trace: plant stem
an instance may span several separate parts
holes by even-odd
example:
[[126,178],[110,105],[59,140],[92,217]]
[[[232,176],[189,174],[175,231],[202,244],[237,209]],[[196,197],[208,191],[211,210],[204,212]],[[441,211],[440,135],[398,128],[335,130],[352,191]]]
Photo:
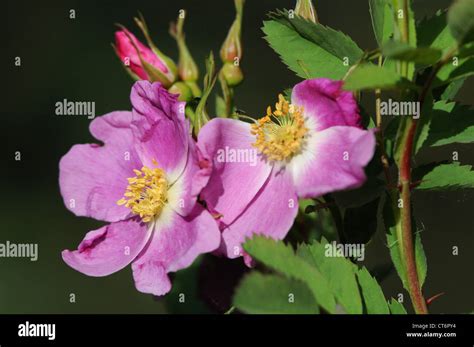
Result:
[[[402,121],[399,128],[399,132],[402,132],[400,147],[402,152],[398,163],[399,171],[399,182],[401,186],[401,191],[400,196],[402,203],[399,220],[401,232],[398,236],[398,245],[401,258],[406,271],[406,278],[408,290],[416,314],[424,314],[428,313],[426,302],[423,296],[418,276],[418,271],[415,256],[415,251],[413,239],[411,212],[411,163],[413,150],[413,146],[417,123],[415,119],[409,118],[404,122]],[[397,11],[401,7],[404,14],[402,18],[398,17],[398,24],[401,36],[401,42],[409,43],[409,0],[401,0],[401,3],[394,1],[397,5],[394,10]],[[409,78],[409,68],[407,62],[400,62],[400,73],[405,77]]]
[[[375,89],[376,105],[376,127],[378,128],[377,135],[377,139],[381,154],[381,162],[383,167],[385,178],[386,178],[387,186],[391,186],[391,179],[390,174],[389,163],[385,148],[384,141],[384,137],[382,125],[381,108],[381,89]],[[381,54],[378,58],[378,66],[382,66],[382,57]]]
[[399,166],[399,178],[401,186],[401,197],[403,205],[400,210],[400,214],[402,234],[399,243],[401,258],[404,262],[406,271],[408,288],[410,296],[415,312],[419,314],[428,314],[426,302],[423,296],[418,276],[413,239],[413,235],[411,215],[411,192],[410,188],[411,180],[411,159],[413,148],[414,137],[416,132],[416,120],[410,118],[406,127],[407,134],[403,138],[404,142],[402,145],[403,151]]

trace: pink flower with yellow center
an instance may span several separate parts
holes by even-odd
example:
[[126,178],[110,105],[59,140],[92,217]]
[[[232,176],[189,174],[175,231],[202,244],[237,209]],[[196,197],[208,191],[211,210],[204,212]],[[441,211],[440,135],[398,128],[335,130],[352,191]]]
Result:
[[219,250],[231,259],[243,255],[241,244],[253,234],[262,234],[277,239],[283,239],[291,227],[298,211],[298,198],[314,198],[330,192],[360,187],[366,179],[364,168],[373,156],[375,148],[374,132],[361,129],[358,106],[352,94],[342,90],[342,82],[322,78],[304,81],[294,86],[291,105],[281,95],[273,111],[269,106],[266,115],[253,124],[231,119],[213,119],[203,127],[198,137],[198,146],[206,159],[212,164],[213,170],[208,184],[200,194],[210,211],[218,215],[223,241]]
[[76,145],[61,159],[59,181],[62,196],[67,207],[78,216],[86,216],[111,223],[87,234],[75,251],[62,251],[62,257],[67,264],[78,271],[90,276],[105,276],[120,270],[131,263],[136,287],[141,292],[162,295],[171,290],[171,283],[167,274],[188,267],[199,254],[212,251],[219,246],[220,234],[214,219],[197,201],[197,197],[211,175],[209,169],[199,167],[200,155],[190,134],[189,124],[184,115],[184,103],[178,101],[176,96],[169,93],[158,83],[151,84],[147,81],[139,81],[133,86],[131,94],[133,112],[121,111],[113,112],[97,118],[89,126],[93,136],[105,145],[89,144]]

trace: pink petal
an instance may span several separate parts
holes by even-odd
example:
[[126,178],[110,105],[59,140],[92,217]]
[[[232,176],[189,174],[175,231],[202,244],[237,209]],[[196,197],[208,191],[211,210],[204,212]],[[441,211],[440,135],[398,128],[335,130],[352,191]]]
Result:
[[[293,185],[291,176],[283,170],[278,170],[274,168],[268,180],[259,192],[255,199],[237,219],[230,225],[223,230],[223,247],[221,250],[230,258],[235,258],[242,255],[243,251],[241,245],[246,238],[250,238],[253,234],[259,234],[268,236],[278,240],[283,239],[291,228],[298,211],[298,198]],[[250,264],[250,259],[246,258],[246,263]]]
[[90,126],[90,132],[98,139],[105,143],[104,147],[94,144],[74,145],[67,154],[63,156],[59,164],[60,169],[59,178],[60,189],[66,207],[78,216],[85,216],[110,222],[126,219],[130,214],[130,210],[123,206],[118,206],[116,202],[122,198],[128,183],[127,178],[135,176],[133,169],[142,167],[134,148],[132,131],[129,126],[132,118],[131,112],[113,112],[95,119]]
[[[252,144],[256,139],[251,133],[250,125],[246,123],[236,120],[218,118],[212,120],[202,128],[198,136],[198,146],[203,154],[213,166],[213,171],[208,184],[202,191],[201,196],[206,202],[209,209],[214,212],[222,214],[221,221],[230,225],[244,210],[254,198],[269,176],[272,168],[261,160]],[[253,154],[256,162],[223,162],[219,160],[226,157],[218,155],[227,153],[225,152],[242,150]]]
[[[166,171],[172,183],[182,174],[186,164],[188,149],[188,143],[190,138],[189,127],[189,123],[184,117],[185,104],[178,101],[176,95],[171,94],[158,83],[151,83],[147,81],[139,81],[134,84],[131,94],[131,100],[133,107],[133,116],[132,129],[137,142],[136,146],[137,152],[144,165],[151,167],[158,167]],[[156,160],[157,165],[153,164]]]
[[167,273],[174,272],[187,267],[201,254],[213,251],[220,245],[220,233],[213,217],[198,204],[195,208],[188,217],[184,218],[170,209],[164,210],[157,221],[151,241],[138,258],[133,262],[132,267],[136,286],[139,291],[156,295],[163,295],[171,289],[171,285]]
[[182,174],[168,190],[168,201],[173,210],[183,216],[188,215],[194,208],[199,194],[209,181],[212,169],[210,164],[205,160],[192,139],[191,139],[189,143],[188,160],[185,168]]
[[369,162],[373,156],[375,148],[375,137],[373,131],[366,131],[355,127],[335,126],[311,135],[306,148],[304,152],[291,160],[288,168],[292,175],[299,197],[311,198],[335,191],[360,187],[366,179],[364,168]]
[[163,265],[158,261],[150,260],[139,263],[132,263],[133,275],[136,288],[139,292],[160,296],[168,293],[171,289],[171,282]]
[[147,225],[135,218],[129,220],[112,223],[101,228],[88,233],[75,251],[64,250],[62,253],[63,260],[71,267],[80,272],[90,276],[105,276],[111,274],[120,270],[132,262],[144,247],[149,239],[151,233]]
[[320,131],[333,126],[341,125],[354,126],[359,127],[361,121],[357,104],[351,92],[341,90],[343,81],[335,81],[324,78],[306,80],[297,84],[293,89],[292,94],[292,103],[303,108],[308,128],[315,131]]

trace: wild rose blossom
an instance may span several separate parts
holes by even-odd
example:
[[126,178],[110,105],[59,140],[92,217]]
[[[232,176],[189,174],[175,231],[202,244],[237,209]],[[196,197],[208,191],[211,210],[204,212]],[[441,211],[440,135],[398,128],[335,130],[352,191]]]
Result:
[[212,251],[218,247],[220,240],[220,233],[213,217],[197,203],[197,196],[209,179],[209,170],[200,168],[197,148],[190,134],[189,123],[184,117],[184,103],[178,102],[175,95],[170,94],[159,84],[140,81],[133,86],[131,94],[132,112],[121,111],[113,112],[97,118],[90,124],[90,132],[105,145],[89,144],[76,145],[60,160],[60,190],[66,205],[75,215],[90,217],[111,223],[96,230],[88,232],[76,251],[63,250],[62,257],[67,264],[78,271],[90,276],[104,276],[114,273],[131,263],[136,287],[141,292],[162,295],[170,290],[171,284],[167,274],[189,266],[199,254]]
[[[361,128],[358,107],[351,93],[342,90],[342,82],[321,78],[301,82],[293,88],[291,105],[281,95],[275,109],[267,108],[267,115],[252,124],[230,119],[213,119],[203,127],[198,136],[198,145],[204,156],[213,166],[211,178],[201,194],[211,212],[218,214],[223,240],[219,251],[232,259],[242,255],[241,244],[254,233],[267,235],[276,239],[283,239],[291,227],[298,210],[298,198],[311,198],[335,191],[359,187],[366,179],[364,168],[373,156],[375,145],[374,133]],[[257,152],[257,162],[225,162],[220,154],[225,150],[234,150],[237,154]]]
[[115,43],[117,55],[127,68],[140,79],[145,80],[149,80],[149,77],[141,62],[140,57],[141,55],[142,60],[158,70],[164,75],[169,83],[173,82],[176,78],[176,77],[171,68],[167,66],[166,62],[153,52],[154,51],[139,41],[131,32],[126,29],[123,29],[115,33]]

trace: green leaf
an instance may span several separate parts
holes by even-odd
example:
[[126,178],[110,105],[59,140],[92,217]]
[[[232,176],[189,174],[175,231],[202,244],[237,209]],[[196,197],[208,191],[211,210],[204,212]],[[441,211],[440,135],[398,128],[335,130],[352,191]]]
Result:
[[421,240],[421,231],[417,231],[416,235],[415,236],[415,260],[417,268],[417,273],[419,281],[421,287],[423,286],[427,275],[427,262],[426,257]]
[[423,176],[421,184],[415,188],[419,190],[438,190],[451,189],[474,188],[474,171],[472,171],[470,165],[466,165],[462,166],[458,163],[453,163],[451,164],[444,164],[436,167],[430,172]]
[[343,33],[326,26],[308,21],[301,17],[297,16],[291,19],[287,10],[269,13],[270,18],[295,30],[302,37],[314,43],[321,48],[342,60],[345,58],[349,58],[349,64],[352,64],[361,58],[364,53],[350,37]]
[[452,61],[448,63],[443,65],[437,74],[436,79],[433,85],[435,87],[449,83],[461,79],[474,75],[474,58],[470,57],[462,58],[458,57],[454,57]]
[[447,18],[448,25],[454,38],[461,44],[462,44],[474,41],[474,0],[456,0],[449,10]]
[[418,64],[427,65],[432,65],[439,61],[442,55],[442,51],[436,48],[426,47],[412,47],[407,44],[395,41],[389,41],[382,47],[382,51],[385,56],[391,59],[402,61],[406,61],[413,62]]
[[373,28],[377,42],[381,47],[393,34],[393,19],[392,10],[388,0],[369,0],[369,10],[371,15],[372,23]]
[[417,37],[419,46],[430,47],[438,49],[444,52],[446,52],[455,46],[456,42],[449,29],[446,24],[446,16],[447,12],[439,10],[434,16],[421,20],[417,27]]
[[383,210],[383,219],[385,226],[386,231],[387,243],[392,261],[405,289],[409,289],[408,288],[406,277],[406,271],[402,261],[399,249],[399,236],[401,233],[400,212],[392,206],[396,206],[395,194],[392,194],[392,200],[388,193],[381,201],[382,206]]
[[315,242],[311,245],[303,244],[298,247],[297,254],[320,271],[327,281],[337,301],[344,309],[347,313],[362,314],[362,304],[355,276],[356,267],[347,259],[343,257],[326,256],[326,247],[333,247],[333,244],[329,244],[323,238],[322,243]]
[[215,103],[216,115],[218,117],[226,117],[226,104],[223,97],[219,95],[216,95]]
[[[342,79],[348,70],[350,65],[355,63],[362,57],[363,52],[347,35],[320,24],[316,24],[305,20],[303,18],[296,16],[290,20],[287,11],[283,12],[279,12],[270,14],[271,21],[265,21],[262,29],[266,35],[265,38],[273,49],[279,54],[285,64],[302,78],[308,78],[325,77],[335,79]],[[348,59],[348,64],[344,64],[344,59]]]
[[368,314],[389,314],[389,308],[386,300],[381,288],[375,279],[370,274],[366,268],[362,268],[357,272],[357,276],[364,300],[365,307]]
[[425,144],[433,147],[456,143],[469,143],[474,142],[474,111],[467,106],[460,105],[453,102],[439,101],[433,105],[430,128],[428,134]]
[[466,79],[467,78],[460,78],[447,85],[440,96],[439,99],[444,100],[453,100],[454,98],[462,87]]
[[[405,266],[402,260],[400,248],[400,244],[402,237],[402,232],[400,220],[400,213],[398,208],[396,199],[399,195],[392,192],[391,199],[388,193],[381,202],[383,207],[383,218],[387,235],[387,243],[392,261],[405,289],[408,290],[408,284]],[[420,287],[422,287],[426,278],[427,272],[427,267],[426,258],[421,241],[420,232],[417,232],[414,237],[415,241],[414,247],[415,259]],[[411,229],[415,230],[415,225],[413,225]],[[411,220],[414,220],[413,215]]]
[[359,111],[361,118],[361,124],[364,129],[371,129],[376,127],[375,121],[362,105],[359,105]]
[[430,129],[433,116],[432,107],[433,109],[433,96],[430,94],[428,94],[424,103],[421,110],[420,118],[418,121],[414,143],[414,153],[416,154],[421,149],[428,137]]
[[318,203],[311,199],[299,199],[299,211],[292,228],[289,234],[295,235],[304,233],[304,236],[297,242],[306,241],[319,240],[323,237],[330,240],[334,240],[337,239],[337,229],[336,227],[330,211],[326,208],[319,206],[318,208]]
[[403,305],[393,298],[392,297],[388,304],[391,314],[408,314],[403,306]]
[[459,48],[459,51],[457,55],[460,58],[470,57],[474,56],[474,42],[472,42],[467,44],[466,44]]
[[410,81],[404,78],[392,70],[385,67],[381,67],[369,64],[362,64],[354,68],[354,69],[345,80],[344,87],[347,90],[353,90],[376,89],[378,88],[383,89],[396,89],[417,88]]
[[244,245],[244,249],[250,256],[276,271],[281,273],[289,277],[306,283],[320,306],[330,313],[334,313],[335,309],[335,300],[327,281],[318,270],[296,255],[290,245],[285,245],[282,241],[277,241],[261,236],[256,236],[250,240],[247,240]]
[[318,306],[311,292],[305,284],[301,282],[289,279],[276,275],[265,275],[258,272],[251,272],[243,278],[237,289],[233,300],[234,306],[243,312],[254,314],[306,314],[319,313]]

